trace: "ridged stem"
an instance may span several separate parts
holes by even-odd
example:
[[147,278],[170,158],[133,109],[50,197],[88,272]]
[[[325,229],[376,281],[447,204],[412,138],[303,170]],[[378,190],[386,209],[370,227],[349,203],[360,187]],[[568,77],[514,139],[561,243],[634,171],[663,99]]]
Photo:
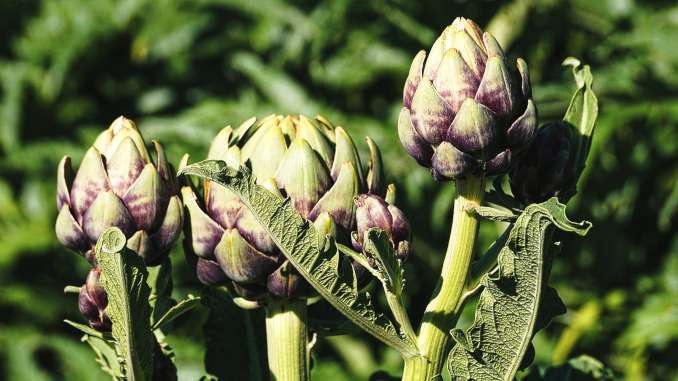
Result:
[[307,347],[308,343],[307,314],[307,308],[305,299],[298,299],[292,300],[271,298],[266,310],[267,351],[271,379],[275,381],[309,381],[309,363]]
[[473,177],[457,181],[457,194],[454,204],[453,220],[447,249],[440,277],[432,298],[425,311],[418,336],[418,343],[422,356],[405,360],[405,366],[402,381],[429,381],[434,377],[441,374],[446,355],[450,349],[451,339],[449,332],[455,325],[458,318],[457,311],[460,299],[464,291],[471,263],[478,226],[478,217],[468,209],[481,205],[483,194],[483,179],[478,177]]

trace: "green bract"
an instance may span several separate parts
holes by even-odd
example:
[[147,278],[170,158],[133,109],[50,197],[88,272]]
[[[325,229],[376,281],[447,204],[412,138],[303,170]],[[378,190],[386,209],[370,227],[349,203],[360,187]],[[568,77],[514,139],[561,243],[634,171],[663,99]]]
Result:
[[[354,199],[360,192],[370,192],[378,189],[379,154],[375,145],[370,144],[373,159],[365,176],[355,144],[343,128],[334,126],[322,117],[312,119],[302,116],[288,116],[272,115],[256,123],[254,119],[249,120],[235,130],[227,126],[216,136],[209,150],[208,159],[222,160],[235,169],[243,164],[250,166],[258,184],[281,197],[289,197],[295,209],[305,218],[312,221],[321,233],[341,239],[354,229],[356,221]],[[306,294],[307,285],[282,255],[264,228],[244,205],[238,196],[225,188],[209,181],[204,181],[201,201],[190,187],[183,187],[182,192],[188,214],[187,225],[189,249],[197,255],[196,269],[198,277],[203,283],[210,284],[230,280],[239,294],[247,299],[258,299],[267,292],[277,297],[294,297]]]
[[166,159],[162,145],[153,141],[156,152],[156,163],[152,162],[141,134],[132,121],[121,116],[99,135],[93,145],[86,153],[77,172],[72,170],[70,157],[66,156],[59,163],[57,181],[57,205],[59,212],[55,227],[57,237],[62,244],[80,253],[93,263],[93,248],[100,234],[110,227],[117,227],[128,237],[127,246],[143,258],[147,265],[158,264],[165,258],[181,230],[183,212],[180,199],[176,193],[174,173]]
[[537,124],[536,108],[531,98],[531,90],[526,63],[520,58],[517,62],[517,71],[511,68],[501,47],[491,34],[482,31],[473,21],[458,17],[435,41],[427,58],[425,51],[420,51],[413,60],[403,93],[404,106],[399,116],[398,131],[401,142],[409,154],[422,165],[431,168],[432,175],[437,180],[464,178],[469,175],[495,175],[505,173],[510,167],[513,156],[531,141]]

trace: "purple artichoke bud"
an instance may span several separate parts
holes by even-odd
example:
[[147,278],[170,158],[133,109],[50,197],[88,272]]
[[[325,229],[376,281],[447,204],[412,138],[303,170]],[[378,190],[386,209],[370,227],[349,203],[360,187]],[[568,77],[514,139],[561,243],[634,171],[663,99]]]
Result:
[[144,258],[147,265],[159,264],[165,257],[182,229],[183,209],[176,191],[174,172],[168,163],[161,145],[155,141],[156,163],[152,162],[141,134],[132,121],[120,116],[109,128],[100,134],[93,145],[86,153],[77,172],[73,171],[70,158],[66,156],[59,162],[57,185],[57,207],[59,211],[55,228],[57,237],[62,244],[84,255],[90,262],[94,263],[94,246],[100,234],[110,227],[119,227],[128,239],[128,247]]
[[517,62],[517,70],[512,70],[501,47],[491,34],[482,31],[473,21],[458,17],[443,32],[433,45],[427,59],[425,51],[420,51],[413,60],[403,93],[404,106],[399,116],[398,127],[399,139],[406,150],[420,165],[431,168],[432,176],[437,180],[452,180],[470,175],[491,176],[505,173],[509,170],[513,156],[527,146],[533,138],[537,123],[536,109],[531,97],[531,92],[526,63],[520,58]]
[[[353,199],[360,191],[378,187],[380,163],[370,162],[370,183],[368,187],[355,144],[343,128],[334,126],[322,117],[311,119],[301,116],[284,116],[272,115],[255,124],[253,120],[247,121],[235,131],[229,127],[224,128],[214,139],[209,150],[208,159],[222,160],[232,167],[250,166],[258,184],[281,197],[289,197],[297,211],[314,223],[322,239],[327,235],[336,236],[339,229],[348,232],[355,228],[355,208]],[[199,279],[207,284],[232,280],[236,292],[244,298],[252,300],[260,298],[263,290],[276,297],[292,298],[305,296],[310,288],[299,274],[286,261],[263,227],[235,194],[224,187],[205,181],[201,198],[189,187],[183,187],[182,194],[188,215],[186,222],[190,251],[199,257],[196,267]],[[379,157],[376,145],[372,144],[373,157]]]
[[372,228],[378,228],[384,231],[388,236],[392,246],[400,259],[406,260],[409,254],[409,244],[411,229],[408,221],[402,211],[394,205],[390,205],[380,196],[369,194],[361,194],[354,200],[357,207],[356,215],[357,229],[351,235],[352,244],[355,250],[359,251],[363,251],[364,237],[367,231]]
[[575,175],[574,164],[577,134],[573,126],[565,122],[559,121],[546,124],[539,129],[533,142],[525,152],[520,155],[510,174],[510,181],[513,193],[520,201],[526,204],[542,202],[554,196],[558,197],[569,196],[561,194],[572,187]]
[[81,288],[78,300],[79,310],[88,321],[93,328],[100,331],[110,331],[111,327],[111,322],[105,311],[108,303],[107,296],[103,288],[100,283],[101,270],[97,267],[93,267],[89,272],[85,283]]

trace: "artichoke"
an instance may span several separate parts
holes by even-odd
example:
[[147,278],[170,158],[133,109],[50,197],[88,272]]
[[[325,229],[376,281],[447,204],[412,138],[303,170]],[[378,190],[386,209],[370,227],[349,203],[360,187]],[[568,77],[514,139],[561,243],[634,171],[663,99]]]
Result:
[[388,237],[391,245],[394,249],[398,257],[402,260],[406,260],[409,254],[409,243],[411,230],[410,225],[403,212],[397,207],[391,203],[387,203],[385,199],[377,195],[371,194],[361,194],[355,199],[356,209],[356,220],[357,230],[351,233],[351,240],[353,248],[358,251],[363,251],[363,246],[365,233],[372,228],[378,228],[384,231]]
[[482,31],[473,21],[458,17],[435,41],[427,58],[425,50],[420,51],[413,60],[403,93],[404,106],[399,116],[398,127],[399,138],[406,151],[422,166],[429,167],[434,178],[439,181],[465,178],[469,176],[490,176],[506,173],[510,167],[515,155],[530,143],[537,125],[537,111],[531,97],[531,90],[526,63],[521,59],[517,59],[517,72],[509,68],[506,57],[499,44],[491,34]]
[[143,258],[148,266],[158,264],[166,257],[173,243],[181,232],[183,209],[176,189],[173,170],[167,161],[162,146],[157,142],[153,142],[156,152],[156,165],[152,162],[140,132],[132,121],[122,116],[114,121],[107,130],[101,133],[86,153],[76,174],[72,169],[70,157],[66,156],[59,162],[57,185],[57,206],[59,210],[55,228],[57,237],[62,244],[84,255],[91,263],[95,262],[93,249],[100,234],[108,228],[114,226],[121,229],[128,239],[127,246]]
[[[227,127],[220,131],[210,146],[208,159],[224,160],[229,166],[238,167],[243,164],[250,166],[258,184],[281,197],[289,197],[296,210],[304,217],[312,221],[320,234],[333,236],[340,240],[344,237],[346,242],[356,223],[354,199],[360,192],[377,192],[379,184],[381,164],[377,147],[367,138],[373,156],[367,174],[363,174],[360,159],[355,145],[343,128],[334,126],[321,116],[313,119],[302,116],[286,116],[272,115],[255,124],[254,117],[235,130]],[[203,185],[203,196],[200,200],[190,186],[182,187],[182,196],[188,213],[186,233],[188,252],[194,253],[197,276],[202,283],[209,284],[231,281],[236,292],[245,299],[256,300],[267,294],[275,297],[292,298],[305,296],[310,289],[303,279],[282,255],[266,231],[236,195],[224,187],[205,181]]]
[[80,311],[94,329],[101,331],[110,331],[111,327],[111,321],[105,311],[108,303],[107,295],[100,282],[101,269],[97,267],[93,267],[89,272],[85,283],[81,288],[79,293],[78,304]]
[[577,142],[577,132],[573,126],[563,121],[559,121],[546,124],[539,129],[533,142],[525,152],[519,157],[510,173],[510,182],[514,196],[525,204],[542,202],[554,196],[559,197],[563,203],[572,195],[568,192],[574,191],[575,171],[575,161]]

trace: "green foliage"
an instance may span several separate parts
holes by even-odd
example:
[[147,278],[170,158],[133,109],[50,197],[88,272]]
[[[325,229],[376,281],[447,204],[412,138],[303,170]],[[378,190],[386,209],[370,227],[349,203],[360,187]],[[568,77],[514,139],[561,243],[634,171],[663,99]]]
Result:
[[[161,139],[174,165],[184,152],[204,158],[209,141],[222,126],[273,112],[323,114],[345,127],[354,138],[369,133],[381,147],[388,181],[398,183],[399,205],[413,221],[412,259],[405,265],[408,281],[405,302],[416,325],[435,283],[447,237],[454,187],[431,183],[429,175],[404,154],[395,133],[402,88],[411,59],[419,49],[430,47],[436,35],[457,15],[472,18],[494,34],[512,57],[526,57],[541,121],[560,119],[568,106],[573,89],[571,77],[560,64],[568,56],[578,56],[596,72],[595,89],[601,104],[589,160],[578,185],[583,191],[570,201],[570,214],[590,217],[596,226],[585,240],[563,238],[562,253],[554,263],[551,280],[572,311],[536,336],[536,362],[541,368],[552,362],[552,353],[582,307],[595,304],[600,315],[588,325],[579,328],[563,358],[589,352],[624,378],[663,381],[677,374],[678,334],[673,328],[676,271],[669,270],[678,252],[678,162],[678,50],[671,47],[678,38],[677,5],[667,0],[629,1],[625,0],[403,1],[323,0],[319,1],[151,0],[98,1],[0,0],[0,216],[0,379],[14,380],[107,379],[71,327],[59,322],[64,318],[82,323],[74,295],[61,293],[65,284],[82,284],[89,264],[58,245],[53,235],[55,167],[62,155],[70,154],[77,163],[98,132],[121,113],[134,118],[146,137]],[[204,374],[201,349],[203,309],[180,316],[168,340],[183,344],[175,359],[184,379],[193,380]],[[364,380],[368,376],[328,338],[318,340],[315,377],[342,380]],[[363,334],[350,337],[376,367],[397,374],[399,356]],[[173,254],[174,297],[200,292],[179,248]],[[479,248],[487,248],[504,228],[504,223],[482,223]],[[473,309],[461,321],[471,323]]]
[[284,199],[256,184],[251,172],[247,167],[242,166],[238,169],[230,167],[223,161],[207,160],[183,167],[178,174],[195,175],[226,187],[239,196],[244,204],[267,231],[275,244],[300,273],[326,301],[361,328],[385,343],[400,351],[406,358],[417,353],[414,343],[402,337],[394,324],[384,315],[375,310],[368,295],[359,292],[356,275],[347,257],[342,255],[332,240],[325,237],[319,237],[313,225],[295,210],[290,198]]
[[536,331],[548,325],[552,318],[565,312],[563,303],[554,289],[547,285],[553,254],[552,236],[555,228],[584,236],[591,226],[589,222],[575,223],[568,220],[565,214],[565,206],[553,198],[541,204],[533,204],[527,207],[514,224],[505,245],[499,253],[497,267],[482,278],[480,284],[483,288],[476,309],[475,321],[465,332],[457,328],[451,332],[456,344],[450,352],[448,366],[453,379],[504,380],[513,380],[518,369],[530,364],[532,358],[522,359],[532,350],[531,341]]

